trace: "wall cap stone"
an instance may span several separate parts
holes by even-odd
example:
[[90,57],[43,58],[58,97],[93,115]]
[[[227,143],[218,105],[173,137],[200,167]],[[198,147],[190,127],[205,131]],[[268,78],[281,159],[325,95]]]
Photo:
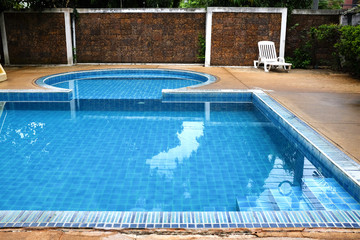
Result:
[[30,9],[28,10],[9,10],[3,12],[5,13],[60,13],[71,12],[74,10],[71,8],[52,8],[50,9],[45,9],[41,11],[35,11]]
[[122,8],[77,8],[78,13],[206,13],[206,9],[200,8],[176,8],[178,9],[172,8]]
[[292,12],[292,14],[305,15],[342,15],[340,14],[344,11],[342,10],[338,10],[322,9],[318,10],[306,9],[294,9]]
[[258,13],[282,13],[288,9],[286,8],[276,8],[268,7],[270,8],[260,7],[261,8],[257,7],[208,7],[207,10],[209,12],[231,12]]
[[[178,9],[172,8],[78,8],[76,9],[78,13],[207,13],[206,9],[202,8],[176,8]],[[73,8],[53,8],[49,9],[45,9],[41,11],[27,10],[20,10],[22,11],[13,10],[3,11],[6,13],[56,13],[73,12]]]

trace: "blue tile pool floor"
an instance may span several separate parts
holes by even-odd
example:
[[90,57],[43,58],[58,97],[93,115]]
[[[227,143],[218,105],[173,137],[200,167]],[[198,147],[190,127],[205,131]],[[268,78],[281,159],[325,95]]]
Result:
[[119,79],[113,78],[97,78],[90,80],[86,79],[67,81],[54,84],[52,86],[68,89],[72,89],[76,98],[79,99],[161,99],[162,95],[162,89],[173,89],[191,86],[202,83],[201,81],[185,79],[163,79],[155,78],[129,79],[123,78]]
[[[70,103],[7,103],[1,115],[0,156],[2,177],[0,181],[0,210],[100,211],[290,211],[331,210],[360,210],[360,204],[332,178],[316,169],[301,151],[295,148],[253,104],[223,103],[209,103],[208,111],[204,103],[163,103],[157,100],[136,100],[104,101],[78,101],[78,111],[69,111]],[[109,106],[105,111],[103,105]]]

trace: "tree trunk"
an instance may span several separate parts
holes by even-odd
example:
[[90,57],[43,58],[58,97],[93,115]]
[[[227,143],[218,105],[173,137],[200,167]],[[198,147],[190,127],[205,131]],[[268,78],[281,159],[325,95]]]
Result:
[[180,0],[173,0],[173,4],[172,7],[174,8],[178,8],[180,3]]

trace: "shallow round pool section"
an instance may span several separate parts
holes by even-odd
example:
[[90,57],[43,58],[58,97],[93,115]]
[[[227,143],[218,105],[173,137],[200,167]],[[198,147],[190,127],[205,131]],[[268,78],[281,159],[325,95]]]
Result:
[[69,89],[73,91],[73,98],[78,99],[161,99],[162,95],[162,89],[175,89],[187,87],[197,87],[209,84],[217,80],[214,76],[207,74],[196,72],[180,70],[150,69],[106,69],[104,70],[96,70],[72,72],[65,73],[47,76],[39,79],[35,82],[39,85],[46,88],[52,88]]

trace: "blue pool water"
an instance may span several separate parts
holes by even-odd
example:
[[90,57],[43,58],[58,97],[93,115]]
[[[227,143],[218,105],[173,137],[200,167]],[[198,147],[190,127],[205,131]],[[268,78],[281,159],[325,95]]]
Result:
[[[158,69],[105,69],[98,70],[71,72],[52,75],[40,78],[36,82],[38,85],[45,88],[49,88],[53,91],[63,90],[58,97],[55,93],[51,100],[54,101],[58,99],[63,102],[68,96],[63,92],[67,90],[71,91],[71,99],[162,99],[162,89],[175,89],[187,87],[191,88],[206,85],[215,82],[216,78],[212,75],[196,72],[180,70]],[[18,99],[15,95],[13,99]]]
[[153,78],[140,79],[108,78],[98,78],[94,79],[90,79],[72,80],[53,84],[53,86],[68,89],[73,89],[76,99],[89,99],[93,98],[104,99],[161,99],[162,95],[162,89],[173,89],[191,86],[202,83],[201,81],[188,79],[161,79]]
[[6,103],[0,118],[0,210],[27,210],[126,211],[130,210],[145,211],[198,211],[315,210],[360,210],[360,204],[337,182],[319,164],[308,160],[313,159],[299,150],[283,136],[273,124],[252,104],[226,103],[163,103],[159,100],[101,100],[81,99],[73,103]]

